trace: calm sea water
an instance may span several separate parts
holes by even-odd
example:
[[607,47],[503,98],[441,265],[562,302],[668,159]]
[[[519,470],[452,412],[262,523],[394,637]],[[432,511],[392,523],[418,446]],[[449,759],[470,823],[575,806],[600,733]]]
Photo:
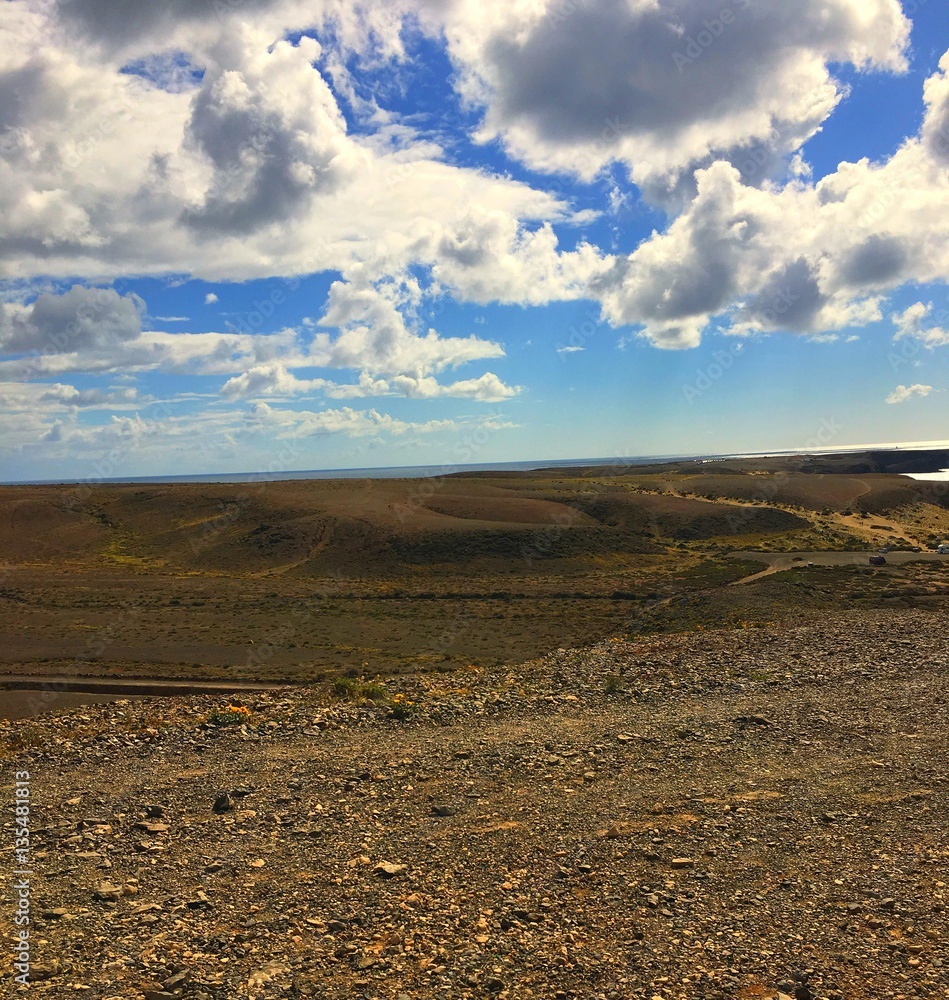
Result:
[[91,483],[237,483],[311,479],[424,478],[455,473],[494,471],[509,472],[530,471],[537,469],[594,466],[607,466],[624,467],[676,460],[683,460],[686,456],[652,456],[648,457],[598,457],[594,458],[457,465],[446,465],[290,471],[266,471],[235,473],[213,473],[194,475],[183,475],[78,479],[27,480],[8,483],[8,485],[33,485]]
[[932,473],[920,474],[905,474],[910,478],[920,481],[949,481],[949,468]]
[[[675,461],[694,461],[711,462],[741,459],[809,454],[816,455],[840,453],[844,449],[830,449],[826,451],[780,451],[695,455],[677,455],[602,457],[475,464],[455,464],[391,467],[279,471],[265,470],[251,472],[129,477],[95,477],[8,481],[2,485],[35,485],[121,483],[245,483],[276,481],[334,479],[426,478],[457,473],[496,472],[521,472],[552,468],[572,468],[590,466],[612,466],[618,469]],[[936,472],[913,475],[915,479],[949,480],[949,469]],[[855,452],[877,446],[852,446],[845,450]],[[926,447],[949,446],[949,442],[931,442]]]

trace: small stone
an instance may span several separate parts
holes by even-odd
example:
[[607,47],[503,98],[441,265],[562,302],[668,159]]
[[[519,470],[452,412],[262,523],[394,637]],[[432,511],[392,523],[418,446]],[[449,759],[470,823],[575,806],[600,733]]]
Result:
[[695,863],[693,859],[681,857],[679,858],[674,858],[670,863],[672,868],[677,869],[685,869],[693,867]]
[[116,902],[123,896],[123,891],[122,887],[106,882],[101,882],[93,891],[93,898],[100,901]]
[[407,866],[403,864],[398,864],[387,862],[380,862],[374,866],[373,871],[382,878],[392,878],[404,874],[407,870]]
[[162,984],[163,989],[172,992],[182,987],[190,981],[191,973],[185,969],[167,978]]
[[893,911],[896,906],[896,899],[888,897],[880,901],[880,909],[888,911]]
[[39,981],[51,979],[55,976],[67,973],[72,970],[72,966],[68,963],[62,963],[58,960],[54,960],[50,963],[39,963],[31,965],[30,972],[30,979]]
[[230,795],[226,792],[222,792],[217,796],[213,805],[213,810],[215,813],[222,814],[231,811],[233,807],[233,804]]
[[147,817],[152,818],[162,818],[165,813],[165,807],[159,804],[147,804],[143,807]]
[[166,832],[170,829],[169,825],[163,823],[159,823],[146,821],[142,821],[135,824],[135,828],[154,835]]
[[251,973],[247,984],[251,987],[259,986],[268,982],[277,977],[290,971],[290,967],[279,961],[274,960],[267,963],[259,969]]
[[448,817],[456,815],[457,811],[455,807],[447,805],[432,805],[432,812],[435,816],[444,817]]

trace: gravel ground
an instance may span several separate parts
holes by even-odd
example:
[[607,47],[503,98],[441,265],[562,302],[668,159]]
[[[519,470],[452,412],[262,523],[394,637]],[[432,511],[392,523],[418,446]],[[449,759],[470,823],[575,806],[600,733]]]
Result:
[[[540,1000],[772,1000],[949,997],[946,898],[949,794],[946,734],[949,653],[944,616],[919,611],[831,615],[817,623],[603,642],[585,650],[561,650],[516,668],[402,678],[341,700],[323,688],[247,696],[244,724],[213,725],[220,700],[197,697],[96,706],[4,726],[5,799],[13,801],[13,771],[30,771],[33,839],[31,990],[39,996],[205,1000],[233,998],[536,998]],[[0,929],[12,936],[13,882],[6,878],[0,903]],[[12,847],[14,826],[8,810],[3,835]]]

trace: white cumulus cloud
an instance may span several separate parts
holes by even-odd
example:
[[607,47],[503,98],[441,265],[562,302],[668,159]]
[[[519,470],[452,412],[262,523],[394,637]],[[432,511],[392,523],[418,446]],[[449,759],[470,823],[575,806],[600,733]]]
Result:
[[761,184],[820,127],[846,93],[829,68],[835,63],[849,63],[863,69],[903,71],[910,27],[898,0],[777,0],[626,0],[588,0],[567,4],[557,0],[490,5],[471,0],[431,4],[430,16],[445,32],[465,98],[485,110],[480,136],[485,141],[499,136],[512,154],[539,169],[578,174],[589,181],[613,160],[627,163],[637,184],[655,199],[677,202],[689,194],[694,170],[721,158],[740,168],[750,183]]
[[887,396],[885,402],[888,404],[899,404],[907,401],[914,397],[926,397],[933,391],[933,387],[928,385],[920,384],[915,384],[911,386],[899,385],[891,394]]
[[[911,279],[920,283],[949,281],[949,173],[926,138],[943,114],[944,89],[926,86],[927,107],[921,134],[907,139],[888,161],[876,164],[866,159],[840,165],[836,171],[814,183],[801,178],[759,189],[745,184],[739,170],[723,160],[697,172],[697,195],[664,231],[655,233],[628,256],[616,258],[611,268],[592,281],[606,319],[616,326],[636,324],[657,347],[693,348],[716,318],[739,334],[786,332],[824,337],[882,319],[885,296]],[[942,81],[949,63],[945,57],[935,78]],[[929,343],[940,342],[937,330]]]
[[894,340],[909,338],[927,347],[943,346],[949,344],[949,330],[937,325],[928,325],[932,312],[932,304],[918,302],[899,313],[894,313],[891,318],[896,328]]

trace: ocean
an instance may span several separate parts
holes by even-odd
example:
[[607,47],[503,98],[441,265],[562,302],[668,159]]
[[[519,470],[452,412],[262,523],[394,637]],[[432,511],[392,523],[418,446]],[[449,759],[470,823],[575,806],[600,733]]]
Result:
[[[0,485],[36,485],[128,483],[155,484],[190,483],[243,483],[317,479],[375,479],[402,478],[421,479],[456,473],[497,472],[522,472],[551,468],[572,468],[590,466],[611,466],[623,468],[677,461],[717,462],[730,460],[799,455],[828,455],[859,452],[873,449],[894,450],[899,446],[848,446],[843,448],[787,450],[701,455],[668,455],[546,459],[529,461],[411,466],[281,471],[264,470],[251,472],[156,475],[133,477],[96,477],[0,481]],[[901,446],[904,451],[949,447],[949,442],[941,441]],[[922,474],[913,474],[913,478],[943,480],[949,477],[949,469]]]
[[131,477],[75,478],[69,479],[23,480],[5,483],[5,485],[34,485],[128,483],[156,484],[185,483],[244,483],[274,481],[315,479],[424,478],[455,473],[492,471],[505,472],[530,471],[545,468],[563,468],[593,466],[609,466],[624,467],[685,460],[687,456],[650,456],[646,457],[616,457],[470,464],[338,469],[251,472]]

